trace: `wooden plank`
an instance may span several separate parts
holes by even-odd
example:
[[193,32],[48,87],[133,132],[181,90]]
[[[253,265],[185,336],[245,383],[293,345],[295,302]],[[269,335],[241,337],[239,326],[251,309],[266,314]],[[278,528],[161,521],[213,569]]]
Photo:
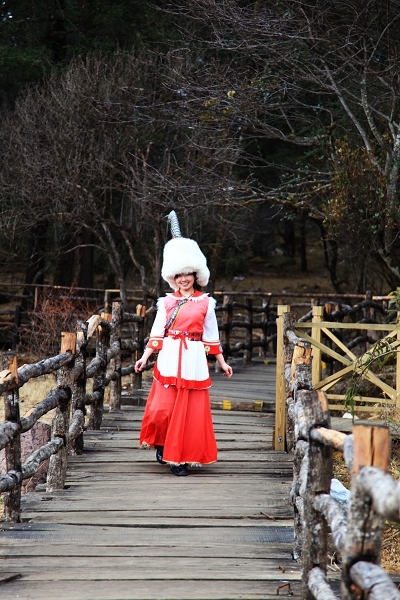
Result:
[[284,383],[283,341],[283,328],[282,315],[290,311],[290,306],[277,306],[277,347],[276,370],[276,394],[275,398],[276,402],[275,411],[275,415],[276,419],[275,424],[274,445],[274,449],[279,450],[285,450],[286,411]]
[[[119,600],[169,600],[173,598],[177,600],[224,600],[228,598],[234,600],[244,599],[251,600],[276,600],[277,594],[277,586],[281,582],[281,578],[274,581],[250,581],[252,582],[219,580],[209,581],[193,581],[189,579],[185,581],[169,581],[159,580],[138,582],[133,586],[131,580],[120,580],[117,587],[115,582],[95,581],[77,581],[71,578],[60,583],[53,581],[29,582],[29,597],[36,600],[47,600],[52,597],[58,600],[70,600],[79,598],[79,600],[109,600],[116,597],[116,591]],[[17,597],[24,598],[23,594],[27,592],[25,582],[11,582],[2,593],[2,600],[13,600]],[[292,582],[291,587],[294,592],[293,598],[300,598],[300,583]]]
[[[9,573],[17,564],[23,574],[20,587],[10,581],[6,588],[10,598],[27,597],[38,600],[50,597],[85,600],[119,598],[195,599],[276,598],[277,587],[283,578],[291,581],[299,599],[299,565],[290,560],[292,537],[292,510],[288,502],[293,457],[281,451],[271,451],[273,415],[247,411],[214,411],[213,417],[219,451],[219,462],[197,469],[192,468],[190,478],[177,478],[170,474],[168,466],[156,464],[153,450],[146,452],[139,448],[139,432],[143,415],[143,408],[129,406],[104,415],[103,430],[87,432],[84,455],[70,457],[66,488],[52,493],[39,492],[24,496],[21,524],[4,524],[1,554]],[[251,395],[268,397],[265,373],[258,365],[242,372],[243,378],[234,392],[239,399],[235,404],[255,405]],[[115,472],[120,478],[118,502],[115,501]],[[249,371],[258,375],[246,389],[246,378]]]

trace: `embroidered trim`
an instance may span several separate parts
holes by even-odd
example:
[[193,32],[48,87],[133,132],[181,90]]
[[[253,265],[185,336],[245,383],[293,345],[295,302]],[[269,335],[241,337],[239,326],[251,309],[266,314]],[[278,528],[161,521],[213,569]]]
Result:
[[188,299],[181,299],[183,300],[178,300],[177,306],[175,308],[170,318],[167,322],[164,327],[165,330],[168,330],[175,321],[182,306],[188,302]]
[[[200,296],[193,296],[185,300],[196,302],[200,301],[209,296],[209,294],[208,293],[204,293]],[[171,297],[178,301],[182,300],[173,293],[166,293],[166,296]]]

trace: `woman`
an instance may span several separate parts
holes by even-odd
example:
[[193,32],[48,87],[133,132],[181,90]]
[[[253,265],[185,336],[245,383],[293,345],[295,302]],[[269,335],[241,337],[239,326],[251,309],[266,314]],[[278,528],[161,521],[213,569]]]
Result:
[[172,221],[175,238],[166,243],[164,254],[162,276],[176,292],[158,300],[158,310],[144,354],[136,363],[135,370],[140,373],[152,352],[159,352],[158,360],[154,368],[154,379],[147,403],[141,429],[140,444],[156,448],[156,457],[159,463],[170,463],[171,472],[179,477],[189,475],[187,464],[208,464],[217,461],[217,450],[211,415],[208,389],[211,385],[206,354],[214,354],[223,372],[229,379],[232,375],[232,368],[225,362],[220,344],[215,310],[215,300],[195,288],[195,284],[206,285],[209,277],[206,259],[195,241],[181,237],[177,222]]

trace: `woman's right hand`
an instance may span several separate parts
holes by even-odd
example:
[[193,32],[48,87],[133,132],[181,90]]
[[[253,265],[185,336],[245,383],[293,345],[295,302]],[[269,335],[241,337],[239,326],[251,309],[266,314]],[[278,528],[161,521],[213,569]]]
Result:
[[143,357],[142,358],[138,360],[135,364],[135,372],[137,373],[141,372],[144,368],[147,362],[147,359]]

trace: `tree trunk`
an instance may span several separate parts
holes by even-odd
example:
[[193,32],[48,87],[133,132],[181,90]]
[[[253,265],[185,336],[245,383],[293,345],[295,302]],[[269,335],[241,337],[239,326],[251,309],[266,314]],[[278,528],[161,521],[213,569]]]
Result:
[[300,248],[301,270],[303,272],[307,272],[308,268],[307,261],[307,249],[306,226],[306,219],[305,215],[302,215],[300,221],[300,245],[299,243]]

